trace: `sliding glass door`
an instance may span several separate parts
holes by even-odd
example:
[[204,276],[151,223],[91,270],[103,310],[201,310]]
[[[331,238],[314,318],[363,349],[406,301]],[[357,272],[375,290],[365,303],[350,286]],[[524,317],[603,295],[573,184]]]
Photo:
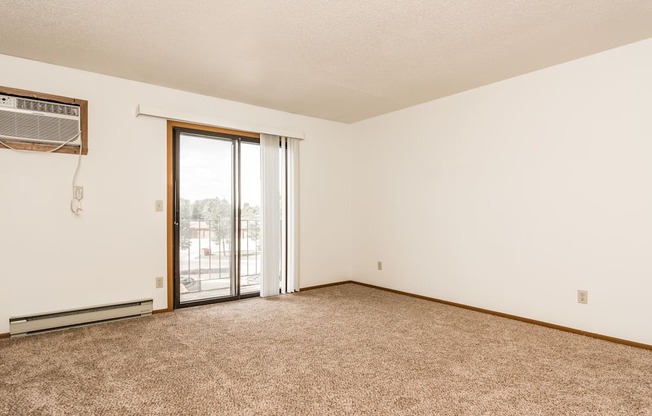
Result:
[[174,128],[174,233],[175,276],[174,283],[175,307],[180,307],[258,295],[260,291],[261,247],[261,203],[260,148],[258,139],[208,131]]

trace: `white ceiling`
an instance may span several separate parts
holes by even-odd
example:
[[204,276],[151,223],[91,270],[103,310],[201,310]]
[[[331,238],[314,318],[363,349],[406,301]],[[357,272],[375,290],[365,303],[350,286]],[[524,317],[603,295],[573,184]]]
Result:
[[357,121],[643,39],[652,38],[652,0],[250,0],[28,0],[3,0],[0,4],[0,53],[57,64],[315,117],[346,122]]

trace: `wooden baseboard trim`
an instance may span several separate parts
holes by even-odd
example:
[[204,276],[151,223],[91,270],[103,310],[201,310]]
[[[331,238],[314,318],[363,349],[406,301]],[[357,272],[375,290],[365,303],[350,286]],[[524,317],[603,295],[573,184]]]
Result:
[[165,308],[167,309],[162,309],[154,310],[153,309],[152,314],[157,314],[171,312],[174,310],[170,308]]
[[319,285],[311,286],[300,288],[300,292],[329,287],[341,285],[349,283],[358,283],[351,280],[346,280],[348,281],[343,281],[325,284]]
[[648,350],[652,350],[652,345],[641,343],[576,329],[546,322],[495,311],[444,300],[383,287],[355,281],[350,281],[350,283],[394,293],[456,307],[483,313],[545,327],[559,330],[575,334],[582,335],[611,342],[629,346]]
[[10,333],[0,333],[0,339],[7,338],[11,337],[10,336]]

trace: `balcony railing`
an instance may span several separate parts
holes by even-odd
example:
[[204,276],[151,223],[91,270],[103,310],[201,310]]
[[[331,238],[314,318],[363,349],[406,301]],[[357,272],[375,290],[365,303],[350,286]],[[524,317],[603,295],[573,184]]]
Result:
[[[231,272],[232,223],[228,220],[201,219],[180,219],[179,266],[182,287],[182,293],[231,288]],[[259,291],[262,254],[261,250],[260,231],[261,220],[241,219],[240,258],[241,292]]]

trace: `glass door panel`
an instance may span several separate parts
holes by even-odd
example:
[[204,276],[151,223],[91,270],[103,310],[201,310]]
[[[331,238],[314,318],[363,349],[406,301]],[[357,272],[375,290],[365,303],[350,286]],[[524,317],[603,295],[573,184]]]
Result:
[[236,143],[232,140],[186,133],[178,134],[177,173],[178,213],[178,298],[180,304],[196,302],[237,295],[236,280],[233,264],[234,255],[232,242],[234,234],[234,160]]
[[258,139],[175,127],[174,160],[174,188],[175,208],[174,217],[175,271],[174,306],[179,307],[256,295],[260,294],[262,257],[261,236],[262,221],[261,210],[261,176],[260,147]]
[[260,293],[262,260],[261,245],[262,214],[261,209],[261,180],[260,147],[258,143],[247,142],[243,141],[240,147],[241,201],[242,205],[240,219],[240,294]]

